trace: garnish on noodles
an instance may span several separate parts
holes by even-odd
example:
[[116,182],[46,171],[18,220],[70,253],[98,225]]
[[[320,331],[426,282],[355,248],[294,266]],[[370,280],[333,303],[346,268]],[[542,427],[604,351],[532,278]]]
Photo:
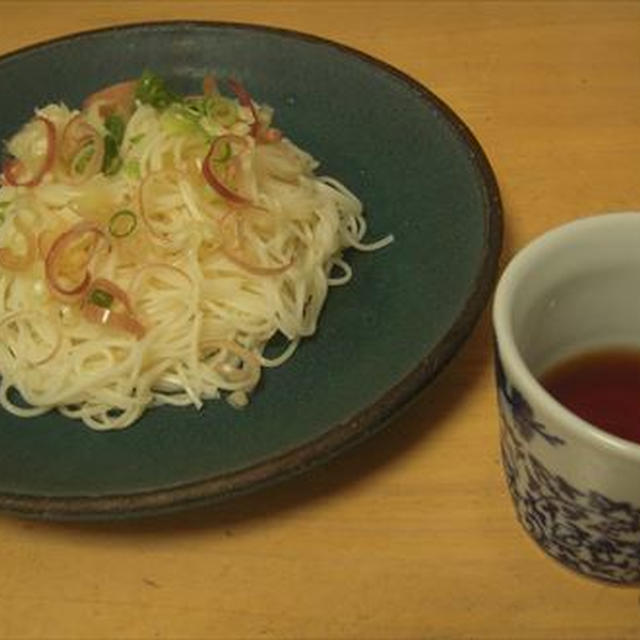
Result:
[[[279,366],[292,357],[301,339],[314,334],[329,287],[346,283],[352,275],[344,250],[376,251],[393,241],[391,236],[365,243],[366,225],[361,201],[336,179],[316,175],[317,162],[273,125],[273,109],[257,102],[236,78],[221,83],[211,75],[204,78],[200,95],[179,95],[160,77],[146,70],[139,79],[118,83],[89,95],[79,110],[55,103],[43,107],[8,141],[0,179],[0,405],[13,414],[29,418],[55,409],[98,430],[124,428],[135,422],[148,408],[164,404],[202,406],[206,400],[224,397],[235,407],[245,407],[259,382],[263,368]],[[286,338],[283,353],[273,358],[264,350],[275,335]]]

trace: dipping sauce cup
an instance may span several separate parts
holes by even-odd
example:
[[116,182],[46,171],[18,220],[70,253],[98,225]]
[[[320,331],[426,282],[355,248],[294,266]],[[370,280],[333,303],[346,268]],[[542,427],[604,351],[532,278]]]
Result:
[[558,363],[579,354],[610,349],[640,349],[640,212],[604,214],[580,219],[543,234],[517,254],[504,271],[497,286],[493,304],[496,379],[501,428],[501,453],[507,483],[520,523],[537,544],[552,557],[583,575],[617,583],[640,582],[640,444],[614,435],[578,417],[548,393],[539,381],[544,373]]

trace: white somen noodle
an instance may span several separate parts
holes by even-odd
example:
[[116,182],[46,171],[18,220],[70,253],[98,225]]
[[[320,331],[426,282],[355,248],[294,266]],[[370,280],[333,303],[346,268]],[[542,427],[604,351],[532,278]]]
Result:
[[[172,95],[160,105],[146,99],[138,84],[125,83],[96,94],[78,111],[57,103],[44,106],[9,142],[0,195],[0,405],[17,416],[30,417],[55,409],[97,430],[129,427],[149,407],[165,404],[202,406],[204,401],[223,396],[236,407],[245,406],[265,367],[278,367],[292,357],[301,339],[314,334],[329,287],[348,283],[352,273],[344,253],[346,249],[377,250],[392,241],[391,236],[367,244],[363,206],[356,196],[334,178],[315,176],[315,160],[271,126],[272,110],[251,100],[239,84],[234,86],[237,99],[222,96],[209,78],[203,95],[181,98]],[[280,353],[265,355],[266,345],[278,333],[286,339]]]

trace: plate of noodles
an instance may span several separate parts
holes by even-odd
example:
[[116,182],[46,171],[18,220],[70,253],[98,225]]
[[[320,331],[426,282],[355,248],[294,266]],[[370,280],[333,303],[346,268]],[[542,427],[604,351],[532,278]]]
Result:
[[0,186],[0,510],[18,515],[62,519],[96,519],[152,514],[215,502],[288,478],[339,453],[382,428],[444,367],[470,333],[492,290],[501,246],[502,216],[497,182],[481,147],[464,123],[433,93],[397,69],[356,50],[314,36],[270,27],[225,23],[169,22],[120,26],[62,37],[0,57],[0,86],[4,86],[0,135],[4,142]]

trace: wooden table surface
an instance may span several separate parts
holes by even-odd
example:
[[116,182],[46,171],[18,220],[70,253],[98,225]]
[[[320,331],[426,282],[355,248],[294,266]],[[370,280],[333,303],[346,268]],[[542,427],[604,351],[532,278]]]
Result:
[[[389,638],[619,639],[640,637],[640,602],[638,589],[607,586],[572,574],[543,555],[518,527],[505,487],[499,459],[497,418],[492,375],[489,315],[485,313],[465,347],[439,378],[391,428],[332,463],[284,485],[213,508],[159,519],[111,524],[55,524],[0,518],[0,637],[5,638]],[[497,172],[505,207],[505,260],[531,239],[556,224],[599,211],[640,209],[640,2],[256,2],[118,1],[16,2],[1,0],[0,5],[0,53],[66,33],[124,22],[182,18],[241,21],[293,28],[343,42],[385,60],[427,85],[456,111],[477,135]]]

